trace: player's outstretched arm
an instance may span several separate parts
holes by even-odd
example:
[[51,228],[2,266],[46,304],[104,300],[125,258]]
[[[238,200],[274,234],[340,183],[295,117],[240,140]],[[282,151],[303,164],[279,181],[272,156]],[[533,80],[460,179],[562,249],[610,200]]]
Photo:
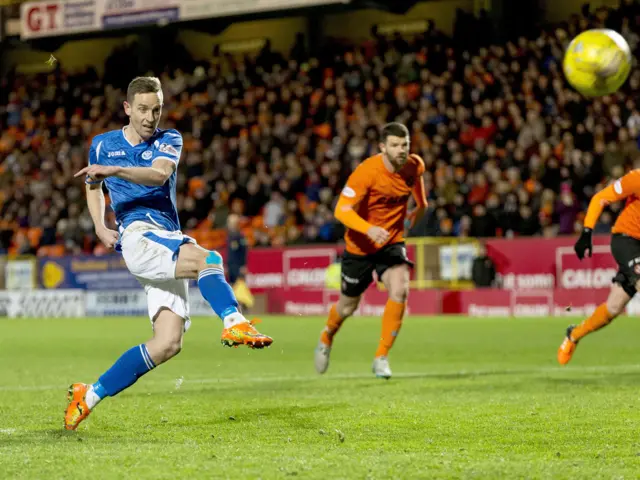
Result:
[[115,166],[91,165],[84,168],[75,174],[75,177],[86,175],[89,180],[95,182],[99,182],[109,177],[116,177],[138,184],[148,186],[163,186],[175,170],[176,166],[175,162],[169,159],[161,158],[157,158],[150,167],[127,167]]
[[634,170],[621,178],[612,184],[603,189],[591,198],[584,222],[584,227],[590,229],[594,228],[604,208],[611,203],[622,200],[632,194],[640,192],[640,171]]
[[121,167],[118,171],[115,176],[122,179],[138,184],[148,186],[163,186],[174,172],[176,167],[176,163],[170,159],[158,158],[153,163],[151,167]]
[[640,171],[634,170],[602,190],[592,197],[587,212],[584,222],[581,234],[574,246],[574,250],[578,258],[581,260],[586,256],[591,257],[592,253],[592,232],[604,208],[611,203],[622,200],[632,194],[640,192]]

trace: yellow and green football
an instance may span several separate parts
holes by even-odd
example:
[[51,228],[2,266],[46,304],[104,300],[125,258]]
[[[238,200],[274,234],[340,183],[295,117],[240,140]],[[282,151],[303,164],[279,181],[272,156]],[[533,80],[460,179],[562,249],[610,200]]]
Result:
[[579,92],[588,97],[597,97],[607,95],[615,92],[624,84],[628,77],[632,66],[632,57],[629,45],[623,37],[618,32],[608,29],[591,29],[581,33],[572,40],[568,47],[563,60],[563,70],[569,84]]

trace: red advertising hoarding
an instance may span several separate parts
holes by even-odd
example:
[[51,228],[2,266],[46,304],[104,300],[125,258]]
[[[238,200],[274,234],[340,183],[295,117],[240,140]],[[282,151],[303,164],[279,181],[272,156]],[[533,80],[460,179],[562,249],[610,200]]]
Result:
[[608,287],[616,271],[615,260],[610,256],[609,236],[595,236],[594,241],[593,256],[580,261],[573,252],[574,237],[547,238],[493,239],[486,241],[488,255],[494,260],[498,273],[502,276],[504,289],[544,289],[557,287],[571,289]]
[[[412,291],[408,297],[407,315],[464,315],[474,317],[528,317],[589,316],[607,297],[608,289],[569,289],[525,290],[483,289],[454,291],[434,289],[430,290]],[[326,316],[331,306],[338,298],[338,292],[325,290],[320,288],[314,289],[275,288],[267,293],[267,312],[273,314],[308,316]],[[387,300],[387,294],[372,286],[364,294],[356,316],[381,316]],[[627,309],[628,314],[640,314],[640,302],[632,302]]]
[[[609,236],[596,236],[594,240],[593,257],[579,261],[573,251],[574,237],[553,238],[491,239],[486,241],[488,255],[494,260],[504,288],[508,290],[527,290],[563,288],[568,290],[608,288],[616,271],[616,265],[610,254]],[[324,271],[343,249],[339,246],[260,249],[249,250],[248,258],[248,284],[255,292],[260,293],[272,288],[319,288],[324,286]],[[409,244],[407,251],[409,258],[416,260],[415,248]]]
[[[267,313],[305,316],[306,315],[316,315],[323,316],[327,314],[331,306],[338,300],[339,292],[321,289],[295,289],[278,288],[269,291],[267,295]],[[414,295],[410,295],[407,307],[407,315],[436,315],[440,313],[440,290],[426,290]],[[388,298],[387,293],[371,286],[365,293],[355,314],[357,316],[381,316]]]
[[[616,272],[616,264],[611,256],[608,236],[594,237],[593,257],[579,261],[573,251],[574,237],[510,239],[490,239],[486,241],[488,255],[494,260],[504,288],[468,290],[413,290],[409,298],[409,314],[420,315],[456,314],[474,316],[505,316],[520,317],[543,316],[588,316],[607,296],[611,281]],[[326,267],[335,261],[341,250],[339,246],[310,247],[252,250],[249,254],[249,285],[255,292],[267,292],[269,312],[293,315],[325,315],[330,305],[337,300],[338,292],[324,290],[324,274]],[[372,285],[364,295],[358,314],[380,316],[386,302],[386,293]],[[633,300],[627,309],[628,314],[640,314],[640,301]],[[416,248],[408,246],[408,257],[415,260]]]
[[[320,246],[318,247],[281,248],[254,249],[249,251],[247,260],[249,273],[247,279],[248,286],[255,292],[260,293],[272,288],[296,288],[300,287],[313,288],[325,287],[325,274],[327,267],[336,260],[343,249],[337,246]],[[408,246],[407,251],[409,258],[415,258],[413,247]]]

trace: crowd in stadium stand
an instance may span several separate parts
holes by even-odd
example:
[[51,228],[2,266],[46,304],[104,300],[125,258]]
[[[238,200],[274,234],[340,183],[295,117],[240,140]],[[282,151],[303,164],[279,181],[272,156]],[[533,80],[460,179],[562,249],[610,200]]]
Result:
[[[547,29],[535,38],[489,45],[490,25],[467,18],[458,35],[448,39],[434,28],[410,38],[397,35],[386,38],[373,31],[371,41],[355,47],[336,41],[312,56],[300,37],[286,57],[265,46],[258,55],[234,58],[214,52],[209,63],[185,61],[160,74],[166,96],[162,126],[183,132],[184,148],[179,170],[178,202],[181,225],[210,249],[224,244],[227,218],[233,213],[241,218],[240,227],[252,246],[283,245],[338,241],[343,232],[332,216],[334,202],[351,170],[363,159],[377,152],[377,132],[387,121],[402,121],[411,131],[412,151],[424,158],[430,207],[428,216],[411,233],[415,235],[464,236],[502,236],[574,234],[591,194],[628,169],[639,166],[640,106],[628,92],[639,90],[640,71],[635,68],[623,91],[613,96],[587,102],[564,83],[560,62],[564,47],[573,35],[589,26],[610,26],[621,32],[636,52],[639,43],[638,12],[636,2],[627,2],[619,9],[583,13],[561,27]],[[86,164],[89,141],[96,134],[121,127],[127,121],[121,106],[132,73],[127,49],[114,52],[101,79],[94,70],[72,75],[59,67],[50,74],[31,76],[11,74],[0,80],[0,251],[21,254],[101,253],[84,200],[83,183],[72,175]],[[622,205],[610,205],[596,230],[607,233]],[[177,58],[188,59],[186,51],[176,51]]]

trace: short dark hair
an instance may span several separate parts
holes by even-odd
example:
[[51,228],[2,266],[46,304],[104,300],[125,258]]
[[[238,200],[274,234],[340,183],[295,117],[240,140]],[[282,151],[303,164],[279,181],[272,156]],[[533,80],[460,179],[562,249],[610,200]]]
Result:
[[393,122],[385,125],[382,129],[380,137],[380,141],[383,143],[386,143],[388,136],[394,136],[403,138],[409,136],[409,132],[406,126],[398,122]]
[[161,84],[160,80],[156,77],[146,76],[141,76],[133,79],[129,84],[127,90],[127,102],[132,103],[134,98],[136,94],[155,93],[161,92]]

